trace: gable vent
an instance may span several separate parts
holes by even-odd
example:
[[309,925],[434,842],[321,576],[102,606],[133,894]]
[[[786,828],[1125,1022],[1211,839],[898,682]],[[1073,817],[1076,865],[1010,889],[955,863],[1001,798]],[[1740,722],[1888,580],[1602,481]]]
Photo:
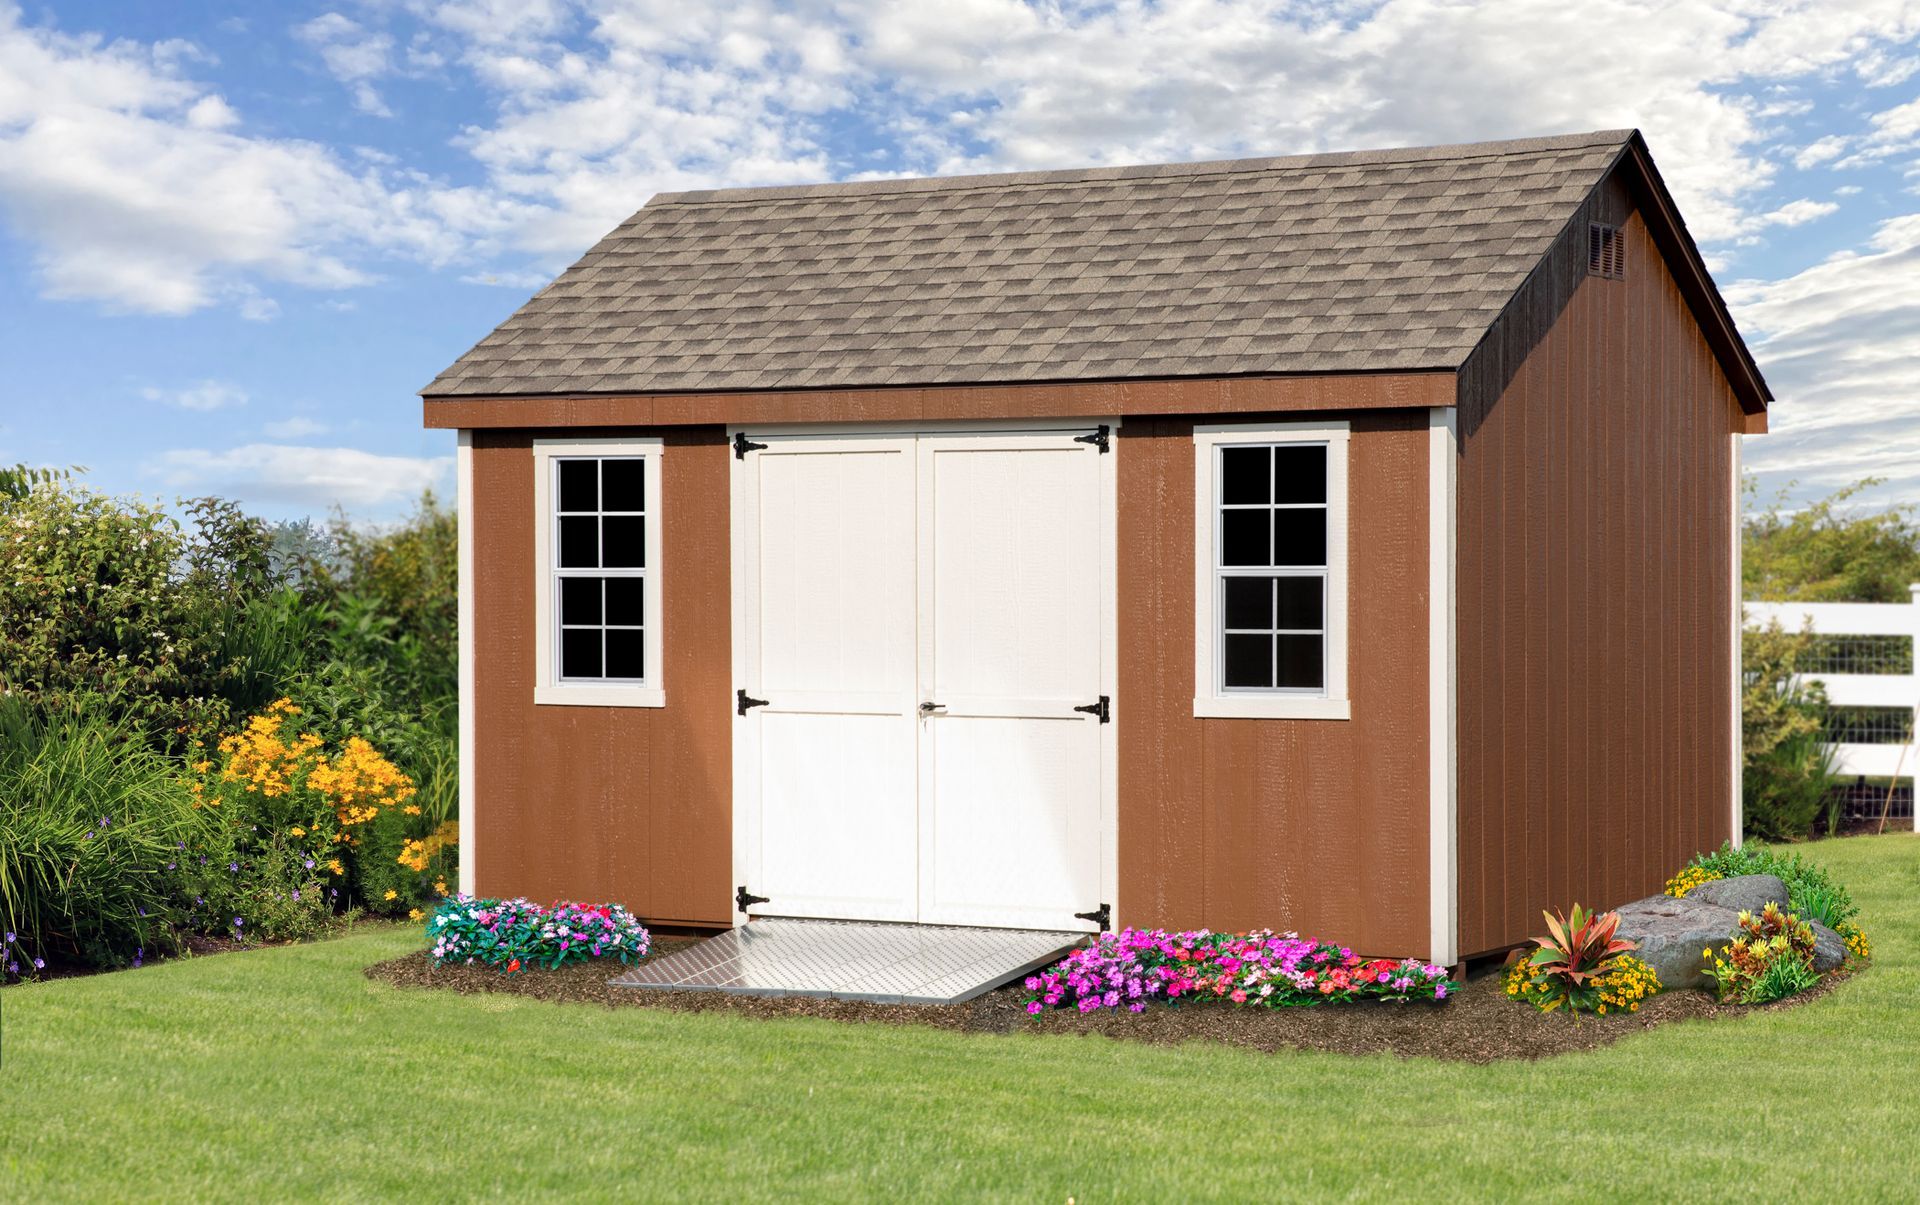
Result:
[[1625,279],[1625,249],[1620,227],[1592,222],[1589,226],[1589,273],[1611,279]]

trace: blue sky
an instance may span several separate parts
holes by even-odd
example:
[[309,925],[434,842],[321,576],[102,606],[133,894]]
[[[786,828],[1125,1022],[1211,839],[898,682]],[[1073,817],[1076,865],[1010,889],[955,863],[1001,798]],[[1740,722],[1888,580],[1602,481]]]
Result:
[[1747,460],[1766,490],[1815,497],[1870,473],[1888,479],[1873,501],[1920,501],[1920,2],[1861,0],[1792,4],[1393,0],[1389,4],[1176,0],[1156,4],[942,0],[939,4],[483,0],[347,0],[310,4],[75,3],[28,6],[0,0],[0,460],[86,465],[97,488],[160,495],[223,492],[276,519],[343,508],[359,519],[392,519],[425,487],[450,488],[451,435],[420,430],[416,390],[649,195],[668,189],[1276,154],[1641,126],[1778,396],[1771,437],[1747,440]]

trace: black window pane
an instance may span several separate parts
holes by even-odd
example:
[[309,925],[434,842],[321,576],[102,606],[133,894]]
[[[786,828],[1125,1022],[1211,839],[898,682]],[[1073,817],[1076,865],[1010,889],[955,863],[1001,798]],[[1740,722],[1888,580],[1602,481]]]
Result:
[[645,566],[645,519],[640,516],[609,516],[601,520],[603,540],[602,551],[604,568],[637,568]]
[[1308,445],[1275,448],[1274,501],[1284,503],[1326,502],[1326,463],[1327,449],[1323,446]]
[[1316,577],[1284,577],[1276,579],[1278,596],[1277,603],[1278,622],[1273,626],[1281,630],[1292,629],[1319,630],[1323,628],[1323,579]]
[[1223,503],[1265,503],[1269,501],[1269,466],[1271,449],[1266,447],[1248,448],[1225,447],[1221,451],[1221,499]]
[[1223,579],[1225,629],[1266,629],[1272,628],[1272,579],[1264,577],[1233,577]]
[[644,579],[620,577],[606,579],[606,623],[610,625],[629,626],[639,626],[645,623],[643,600],[644,594]]
[[640,679],[645,677],[643,632],[637,629],[609,629],[606,633],[606,677],[622,679]]
[[635,458],[605,460],[601,462],[601,511],[644,511],[644,481],[645,461]]
[[1221,564],[1228,566],[1264,566],[1269,564],[1269,511],[1263,508],[1250,510],[1221,510]]
[[1326,562],[1326,510],[1317,508],[1273,510],[1273,564],[1279,566],[1324,566]]
[[1272,685],[1272,636],[1228,635],[1224,638],[1223,683],[1227,688],[1266,688]]
[[559,480],[559,496],[558,509],[562,511],[593,511],[597,509],[597,462],[592,460],[562,460],[558,462]]
[[1323,638],[1319,636],[1279,636],[1278,641],[1278,686],[1299,689],[1321,689],[1324,684],[1323,655]]
[[560,578],[561,622],[568,625],[587,624],[598,625],[601,621],[602,610],[601,601],[602,578]]
[[601,646],[602,634],[598,629],[563,630],[561,634],[561,675],[565,678],[598,678],[602,676]]
[[595,568],[599,566],[598,554],[599,536],[598,528],[599,520],[590,516],[578,517],[563,517],[559,519],[560,535],[559,568]]

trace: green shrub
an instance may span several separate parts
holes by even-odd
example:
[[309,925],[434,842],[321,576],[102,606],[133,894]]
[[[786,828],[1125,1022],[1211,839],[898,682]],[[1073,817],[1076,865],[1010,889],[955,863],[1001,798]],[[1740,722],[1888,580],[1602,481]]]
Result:
[[97,966],[121,965],[170,947],[176,911],[176,872],[185,850],[203,841],[208,827],[192,808],[177,765],[93,715],[46,717],[13,697],[0,697],[0,920],[12,935],[6,960],[25,973],[37,958]]
[[1823,737],[1828,702],[1822,685],[1802,679],[1799,665],[1809,654],[1814,638],[1810,632],[1786,632],[1775,622],[1762,627],[1747,627],[1742,636],[1744,682],[1742,700],[1744,765],[1742,785],[1746,835],[1772,840],[1795,840],[1811,835],[1816,818],[1826,814],[1839,783],[1832,770],[1832,754]]
[[1815,919],[1834,929],[1858,915],[1858,910],[1846,888],[1832,879],[1825,870],[1796,853],[1789,855],[1750,845],[1736,849],[1724,843],[1718,851],[1695,856],[1688,864],[1723,878],[1754,874],[1769,874],[1782,879],[1789,891],[1791,909],[1798,916]]

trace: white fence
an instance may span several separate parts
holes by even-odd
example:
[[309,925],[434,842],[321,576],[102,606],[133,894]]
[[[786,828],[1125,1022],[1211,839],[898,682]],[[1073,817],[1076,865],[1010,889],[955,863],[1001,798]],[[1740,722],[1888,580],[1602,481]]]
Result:
[[[1909,604],[1747,602],[1744,609],[1749,623],[1764,624],[1773,619],[1790,632],[1808,628],[1822,637],[1903,637],[1908,640],[1909,656],[1906,673],[1809,673],[1804,677],[1824,683],[1831,706],[1843,708],[1870,708],[1907,711],[1912,724],[1906,743],[1891,741],[1868,743],[1840,743],[1835,748],[1835,770],[1840,775],[1914,780],[1920,755],[1920,583],[1912,586]],[[1920,828],[1920,808],[1916,808],[1916,828]]]

